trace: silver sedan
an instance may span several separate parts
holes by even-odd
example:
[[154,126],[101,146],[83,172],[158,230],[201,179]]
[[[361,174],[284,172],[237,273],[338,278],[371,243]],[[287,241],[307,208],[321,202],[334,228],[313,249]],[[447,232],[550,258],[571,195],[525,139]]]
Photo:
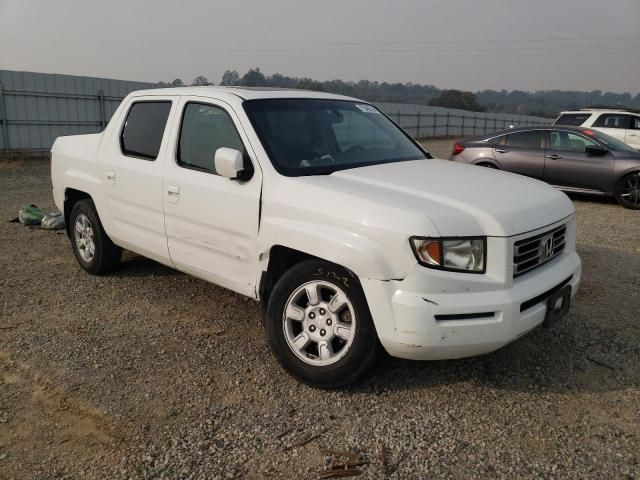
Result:
[[551,126],[547,127],[521,127],[465,140],[454,145],[450,160],[508,171],[542,180],[566,191],[601,194],[614,197],[625,208],[640,209],[640,152],[613,137],[598,131],[576,127]]

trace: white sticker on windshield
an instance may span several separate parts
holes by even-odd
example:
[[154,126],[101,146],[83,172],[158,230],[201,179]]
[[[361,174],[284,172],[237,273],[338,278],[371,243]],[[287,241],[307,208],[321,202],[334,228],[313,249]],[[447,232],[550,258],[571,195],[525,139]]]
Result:
[[356,104],[356,107],[360,109],[362,112],[369,113],[374,113],[379,114],[380,112],[374,107],[370,105],[362,104]]

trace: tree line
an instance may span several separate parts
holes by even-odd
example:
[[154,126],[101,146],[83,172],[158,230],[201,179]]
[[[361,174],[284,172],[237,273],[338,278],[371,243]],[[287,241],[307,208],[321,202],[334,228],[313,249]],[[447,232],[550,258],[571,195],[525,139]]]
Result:
[[[292,88],[322,91],[350,96],[373,102],[387,102],[408,103],[456,108],[472,111],[532,115],[553,118],[562,110],[573,110],[595,105],[624,108],[640,108],[640,93],[633,96],[629,93],[604,92],[597,90],[589,92],[579,91],[550,90],[530,92],[515,90],[485,90],[474,92],[468,92],[451,89],[442,89],[429,84],[376,82],[378,81],[361,80],[357,82],[338,80],[319,81],[304,77],[292,77],[276,73],[266,76],[258,66],[241,75],[235,70],[226,70],[218,84],[224,86],[246,86]],[[203,76],[198,76],[191,82],[195,86],[216,85]],[[159,82],[160,86],[184,86],[184,82],[179,78],[167,83]]]

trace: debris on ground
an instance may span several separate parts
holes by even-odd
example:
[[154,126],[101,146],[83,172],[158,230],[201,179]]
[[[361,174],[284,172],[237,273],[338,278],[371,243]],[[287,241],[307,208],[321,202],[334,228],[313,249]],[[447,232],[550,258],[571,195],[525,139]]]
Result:
[[41,222],[41,228],[49,230],[62,230],[65,228],[65,224],[63,215],[59,212],[54,212],[45,214]]
[[40,208],[33,204],[29,204],[31,205],[26,205],[20,208],[18,212],[18,219],[20,223],[26,226],[36,225],[40,225],[46,213]]
[[327,479],[338,478],[352,477],[361,475],[362,471],[356,468],[333,468],[319,472],[319,478],[323,480]]
[[[362,471],[358,467],[368,466],[370,462],[363,458],[359,454],[343,450],[329,449],[321,449],[320,451],[325,455],[337,457],[342,457],[339,464],[333,463],[333,458],[331,464],[328,468],[319,472],[318,473],[320,479],[341,478],[357,476],[361,475]],[[344,458],[349,459],[344,463]]]
[[17,218],[16,217],[9,221],[16,223],[18,222],[26,226],[39,226],[43,229],[50,230],[63,230],[65,227],[64,217],[62,213],[56,212],[47,213],[42,209],[33,204],[23,206],[19,209]]
[[311,433],[303,437],[295,443],[286,449],[287,450],[304,446],[316,439],[320,437],[324,431],[321,432],[316,434]]

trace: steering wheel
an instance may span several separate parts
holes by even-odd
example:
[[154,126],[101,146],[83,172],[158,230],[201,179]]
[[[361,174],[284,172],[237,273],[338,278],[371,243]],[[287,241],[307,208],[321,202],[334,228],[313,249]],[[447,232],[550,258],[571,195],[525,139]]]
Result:
[[356,144],[357,145],[353,145],[345,150],[343,153],[347,153],[354,152],[360,150],[367,150],[362,145]]

